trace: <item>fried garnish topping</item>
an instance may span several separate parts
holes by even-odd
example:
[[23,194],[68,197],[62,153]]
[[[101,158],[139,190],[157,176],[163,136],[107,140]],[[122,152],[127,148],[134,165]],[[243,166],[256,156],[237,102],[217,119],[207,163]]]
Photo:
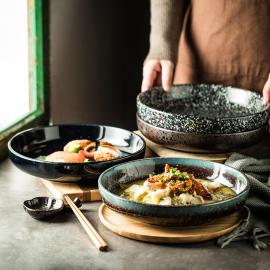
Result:
[[159,189],[166,189],[167,186],[166,183],[163,183],[158,182],[154,183],[148,183],[149,190],[150,189],[156,188]]
[[184,189],[183,185],[187,184],[186,183],[185,181],[178,181],[180,182],[176,182],[169,186],[169,187],[171,190],[175,190],[178,189],[182,191],[183,187]]
[[168,173],[170,171],[170,167],[167,163],[165,166],[165,173]]
[[148,186],[152,188],[155,187],[165,189],[163,188],[168,188],[171,190],[177,190],[185,192],[189,190],[190,189],[192,185],[192,181],[188,181],[190,180],[189,174],[181,172],[176,168],[170,167],[167,163],[165,166],[165,172],[154,176],[150,174],[148,179]]
[[203,186],[203,185],[194,179],[191,181],[193,182],[193,186],[197,194],[201,196],[205,199],[211,199],[212,196],[211,195]]
[[184,190],[182,187],[182,191],[180,188],[179,190],[183,193],[188,192],[191,188],[193,184],[192,180],[190,178],[186,183]]
[[181,193],[190,192],[188,193],[193,194],[196,190],[196,193],[206,199],[211,199],[211,194],[206,190],[202,184],[195,180],[193,174],[188,174],[184,172],[180,172],[177,168],[170,167],[167,163],[165,166],[165,172],[161,174],[155,175],[154,176],[150,174],[148,180],[147,178],[148,183],[148,187],[151,189],[155,188],[159,189],[163,189],[167,188],[174,191],[178,191]]

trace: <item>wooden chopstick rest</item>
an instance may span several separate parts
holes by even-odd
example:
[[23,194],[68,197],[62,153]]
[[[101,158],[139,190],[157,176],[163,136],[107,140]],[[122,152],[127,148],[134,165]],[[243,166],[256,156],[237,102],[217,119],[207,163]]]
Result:
[[80,222],[98,249],[102,251],[107,250],[108,246],[95,229],[86,218],[83,214],[72,201],[66,194],[65,197],[65,198],[70,206],[74,213],[77,217]]

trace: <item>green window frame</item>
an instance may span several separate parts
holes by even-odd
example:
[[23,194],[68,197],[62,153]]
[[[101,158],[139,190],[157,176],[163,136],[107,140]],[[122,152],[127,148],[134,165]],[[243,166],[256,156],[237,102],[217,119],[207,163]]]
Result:
[[0,131],[0,160],[7,156],[8,152],[7,145],[8,141],[17,133],[26,129],[39,126],[48,125],[49,123],[49,66],[48,62],[49,50],[49,0],[27,0],[28,10],[28,29],[29,71],[29,96],[30,108],[29,113],[18,120],[5,129]]

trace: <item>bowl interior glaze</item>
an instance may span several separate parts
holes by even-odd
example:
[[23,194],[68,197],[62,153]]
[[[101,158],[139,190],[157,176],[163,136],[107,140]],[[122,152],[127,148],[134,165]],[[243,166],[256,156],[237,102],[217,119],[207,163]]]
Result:
[[[140,136],[132,132],[119,128],[99,125],[81,124],[68,124],[66,125],[57,125],[31,129],[22,132],[14,136],[8,143],[9,154],[12,161],[17,167],[28,174],[49,180],[68,182],[76,182],[93,178],[97,179],[100,174],[105,170],[120,163],[140,158],[143,158],[145,150],[145,142]],[[64,146],[70,141],[79,139],[88,139],[92,141],[106,141],[117,147],[121,150],[123,157],[107,161],[78,163],[58,163],[39,160],[37,158],[41,156],[46,156],[56,151],[63,151]]]

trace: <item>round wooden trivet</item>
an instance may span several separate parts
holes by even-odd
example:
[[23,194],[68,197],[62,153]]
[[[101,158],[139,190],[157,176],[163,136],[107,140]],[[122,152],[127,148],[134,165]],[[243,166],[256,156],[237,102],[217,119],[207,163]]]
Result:
[[203,225],[180,227],[167,227],[150,225],[137,221],[135,217],[131,217],[114,211],[108,208],[106,205],[102,204],[99,210],[99,215],[100,219],[105,226],[112,231],[122,236],[133,239],[147,242],[170,243],[182,243],[199,242],[217,238],[229,233],[234,229],[239,226],[243,219],[243,211],[241,210],[231,215],[219,219]]

